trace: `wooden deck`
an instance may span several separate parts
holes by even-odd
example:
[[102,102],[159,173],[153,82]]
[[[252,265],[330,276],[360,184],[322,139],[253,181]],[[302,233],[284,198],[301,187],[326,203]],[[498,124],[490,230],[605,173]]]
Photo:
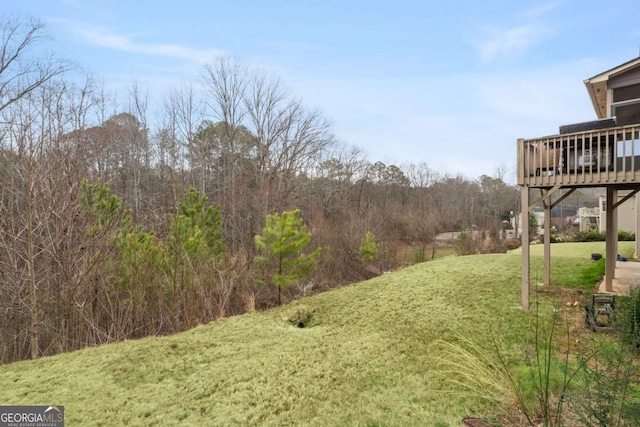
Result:
[[631,187],[640,184],[640,124],[549,136],[539,138],[518,140],[518,185],[533,188],[602,186],[615,185],[622,188],[626,185]]
[[[521,188],[521,204],[523,212],[530,211],[541,203],[544,207],[546,219],[551,218],[551,210],[565,198],[579,187],[604,187],[606,191],[606,243],[605,290],[612,293],[617,251],[617,207],[640,191],[640,122],[632,125],[621,126],[567,133],[532,139],[521,139],[517,141],[518,157],[518,184]],[[529,233],[522,233],[522,301],[524,310],[530,310],[530,270]],[[551,253],[550,242],[550,220],[544,220],[544,282],[546,286],[551,283],[550,276]],[[529,215],[524,214],[521,220],[522,230],[529,230]],[[540,188],[540,196],[532,202],[530,189]],[[618,197],[618,190],[629,190],[621,201]],[[562,187],[570,191],[559,192]]]

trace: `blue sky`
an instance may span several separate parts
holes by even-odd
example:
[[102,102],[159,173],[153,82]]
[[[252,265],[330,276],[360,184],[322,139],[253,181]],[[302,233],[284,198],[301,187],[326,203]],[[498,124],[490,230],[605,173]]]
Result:
[[343,145],[360,147],[371,161],[400,164],[425,162],[434,170],[475,178],[483,174],[494,175],[499,167],[508,171],[506,178],[512,181],[515,171],[516,139],[556,134],[560,125],[596,119],[583,80],[640,55],[640,1],[613,0],[606,4],[601,1],[438,1],[324,1],[108,0],[23,0],[4,4],[4,12],[45,21],[52,39],[47,48],[86,67],[110,90],[124,95],[134,81],[148,90],[152,115],[165,94],[185,82],[198,83],[203,66],[223,54],[279,76],[286,87],[309,107],[318,108],[332,122],[335,136]]

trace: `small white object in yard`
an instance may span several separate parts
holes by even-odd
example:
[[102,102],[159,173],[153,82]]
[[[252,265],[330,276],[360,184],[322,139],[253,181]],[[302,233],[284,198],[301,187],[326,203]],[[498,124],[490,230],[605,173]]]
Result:
[[578,301],[574,301],[573,306],[574,307],[578,306],[579,304],[579,302]]

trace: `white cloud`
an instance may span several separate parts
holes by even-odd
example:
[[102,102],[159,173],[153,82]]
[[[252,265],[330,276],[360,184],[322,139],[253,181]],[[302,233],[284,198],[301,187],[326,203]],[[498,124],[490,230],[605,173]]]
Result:
[[559,4],[555,2],[548,2],[550,3],[545,3],[531,8],[524,11],[522,15],[527,18],[532,19],[539,18],[539,17],[548,13],[558,8]]
[[551,28],[541,22],[543,17],[559,7],[557,2],[549,2],[524,10],[515,16],[515,20],[523,22],[518,25],[513,26],[509,28],[499,28],[495,26],[490,26],[484,29],[484,34],[471,44],[475,46],[484,62],[488,62],[500,56],[522,54],[532,47],[539,44],[547,39],[551,36],[552,32]]
[[166,57],[183,59],[202,64],[210,62],[216,57],[225,53],[221,50],[215,49],[196,49],[175,44],[147,44],[137,42],[126,36],[116,34],[112,34],[99,30],[76,27],[72,29],[74,33],[89,43],[117,50],[133,53],[137,53],[145,55]]
[[488,62],[499,56],[506,55],[522,54],[528,49],[533,46],[548,38],[550,32],[547,28],[539,24],[527,24],[513,28],[507,29],[487,28],[485,39],[474,43],[483,61]]

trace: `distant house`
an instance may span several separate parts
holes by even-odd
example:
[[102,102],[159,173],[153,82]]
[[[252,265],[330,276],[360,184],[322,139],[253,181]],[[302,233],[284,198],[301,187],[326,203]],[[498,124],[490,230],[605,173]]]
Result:
[[[616,209],[617,213],[618,231],[624,231],[632,233],[637,233],[638,227],[638,222],[639,218],[637,214],[638,208],[638,199],[636,195],[632,195],[629,199],[620,204]],[[606,197],[604,194],[599,196],[599,231],[604,232],[606,231]],[[628,196],[628,192],[618,192],[618,201],[621,201]]]
[[[606,210],[606,195],[599,195],[598,207],[588,208],[590,207],[583,207],[578,209],[578,215],[575,223],[582,232],[593,230],[604,232],[606,231]],[[628,200],[623,200],[629,195],[624,192],[620,192],[617,197],[618,202],[623,202],[616,208],[617,218],[617,227],[618,231],[624,231],[636,234],[638,228],[637,203],[637,198],[633,194]]]
[[[539,208],[535,208],[531,213],[536,219],[537,225],[536,236],[542,235],[544,231],[543,227],[545,219],[545,214],[544,209]],[[511,224],[514,228],[518,237],[522,235],[522,214],[518,214],[518,215],[511,218]]]

